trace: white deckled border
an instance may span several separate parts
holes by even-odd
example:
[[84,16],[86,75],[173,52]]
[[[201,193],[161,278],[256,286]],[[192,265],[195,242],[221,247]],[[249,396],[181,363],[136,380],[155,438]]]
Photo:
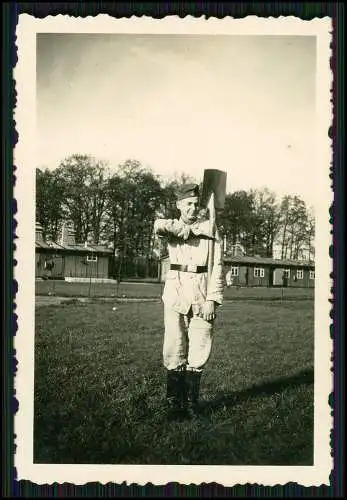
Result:
[[[330,430],[332,426],[331,410],[327,402],[332,389],[331,357],[332,343],[329,335],[330,289],[332,284],[329,275],[332,270],[332,263],[327,252],[331,243],[329,210],[333,197],[330,187],[329,168],[332,159],[331,142],[328,138],[328,129],[332,122],[332,107],[329,101],[329,91],[332,85],[332,74],[329,66],[331,31],[331,19],[327,17],[306,21],[294,17],[264,18],[253,16],[242,19],[227,17],[223,19],[168,16],[159,20],[147,17],[123,19],[115,19],[107,15],[83,18],[76,18],[60,15],[37,19],[24,14],[19,16],[17,31],[18,63],[14,71],[17,95],[15,118],[19,141],[15,149],[16,181],[14,196],[19,207],[16,217],[18,222],[15,258],[18,263],[13,273],[19,287],[16,299],[18,319],[18,330],[15,341],[18,370],[15,380],[16,396],[19,401],[19,410],[15,418],[16,445],[15,464],[19,480],[25,479],[37,484],[70,483],[81,485],[91,482],[163,485],[173,481],[188,485],[215,482],[225,486],[248,483],[268,486],[281,485],[291,482],[304,486],[328,485],[332,466],[330,443]],[[33,400],[34,378],[35,240],[36,96],[36,33],[92,33],[242,35],[297,35],[317,37],[317,126],[316,134],[317,155],[315,184],[320,193],[322,202],[316,214],[316,268],[315,319],[315,437],[314,466],[293,467],[239,466],[152,466],[130,465],[55,465],[33,464]]]

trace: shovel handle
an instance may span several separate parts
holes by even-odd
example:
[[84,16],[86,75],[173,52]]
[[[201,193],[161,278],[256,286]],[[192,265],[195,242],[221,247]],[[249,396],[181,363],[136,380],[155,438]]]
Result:
[[[211,233],[213,238],[214,238],[215,225],[216,215],[215,210],[215,206],[214,193],[212,192],[210,196],[209,202],[208,205],[209,211],[210,233]],[[209,239],[208,256],[208,284],[210,281],[211,275],[212,275],[214,256],[214,239],[210,240]]]

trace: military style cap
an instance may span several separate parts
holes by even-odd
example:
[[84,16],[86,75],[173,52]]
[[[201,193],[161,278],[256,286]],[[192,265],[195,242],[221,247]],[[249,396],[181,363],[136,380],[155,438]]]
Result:
[[180,200],[192,197],[198,197],[199,195],[199,186],[196,184],[184,184],[178,188],[176,194],[178,200]]

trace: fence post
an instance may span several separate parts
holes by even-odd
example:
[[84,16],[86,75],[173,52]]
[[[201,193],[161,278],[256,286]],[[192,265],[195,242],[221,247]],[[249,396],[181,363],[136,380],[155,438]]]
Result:
[[53,275],[53,271],[55,263],[54,262],[57,257],[57,254],[54,253],[52,256],[51,268],[50,272],[52,280],[52,295],[55,295],[55,276]]
[[[89,287],[88,296],[90,299],[91,295],[91,287],[92,279],[91,272],[90,270],[89,283]],[[91,269],[90,265],[89,268],[90,269]]]
[[[87,271],[89,268],[89,281],[88,296],[90,299],[91,295],[91,290],[92,274],[90,262],[89,264],[87,260],[88,254],[86,257]],[[90,255],[93,255],[92,251]]]

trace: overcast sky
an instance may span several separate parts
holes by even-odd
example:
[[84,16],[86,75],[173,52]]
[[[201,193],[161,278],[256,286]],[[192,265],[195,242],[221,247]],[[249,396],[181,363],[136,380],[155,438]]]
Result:
[[37,46],[37,114],[38,122],[37,167],[55,168],[61,160],[73,153],[87,153],[106,160],[115,166],[129,158],[137,159],[163,176],[171,176],[176,172],[186,172],[201,180],[204,168],[219,168],[228,171],[228,191],[267,187],[281,196],[287,193],[300,195],[308,205],[316,206],[319,201],[315,185],[315,150],[314,137],[315,113],[315,38],[309,37],[229,36],[121,35],[39,34]]

